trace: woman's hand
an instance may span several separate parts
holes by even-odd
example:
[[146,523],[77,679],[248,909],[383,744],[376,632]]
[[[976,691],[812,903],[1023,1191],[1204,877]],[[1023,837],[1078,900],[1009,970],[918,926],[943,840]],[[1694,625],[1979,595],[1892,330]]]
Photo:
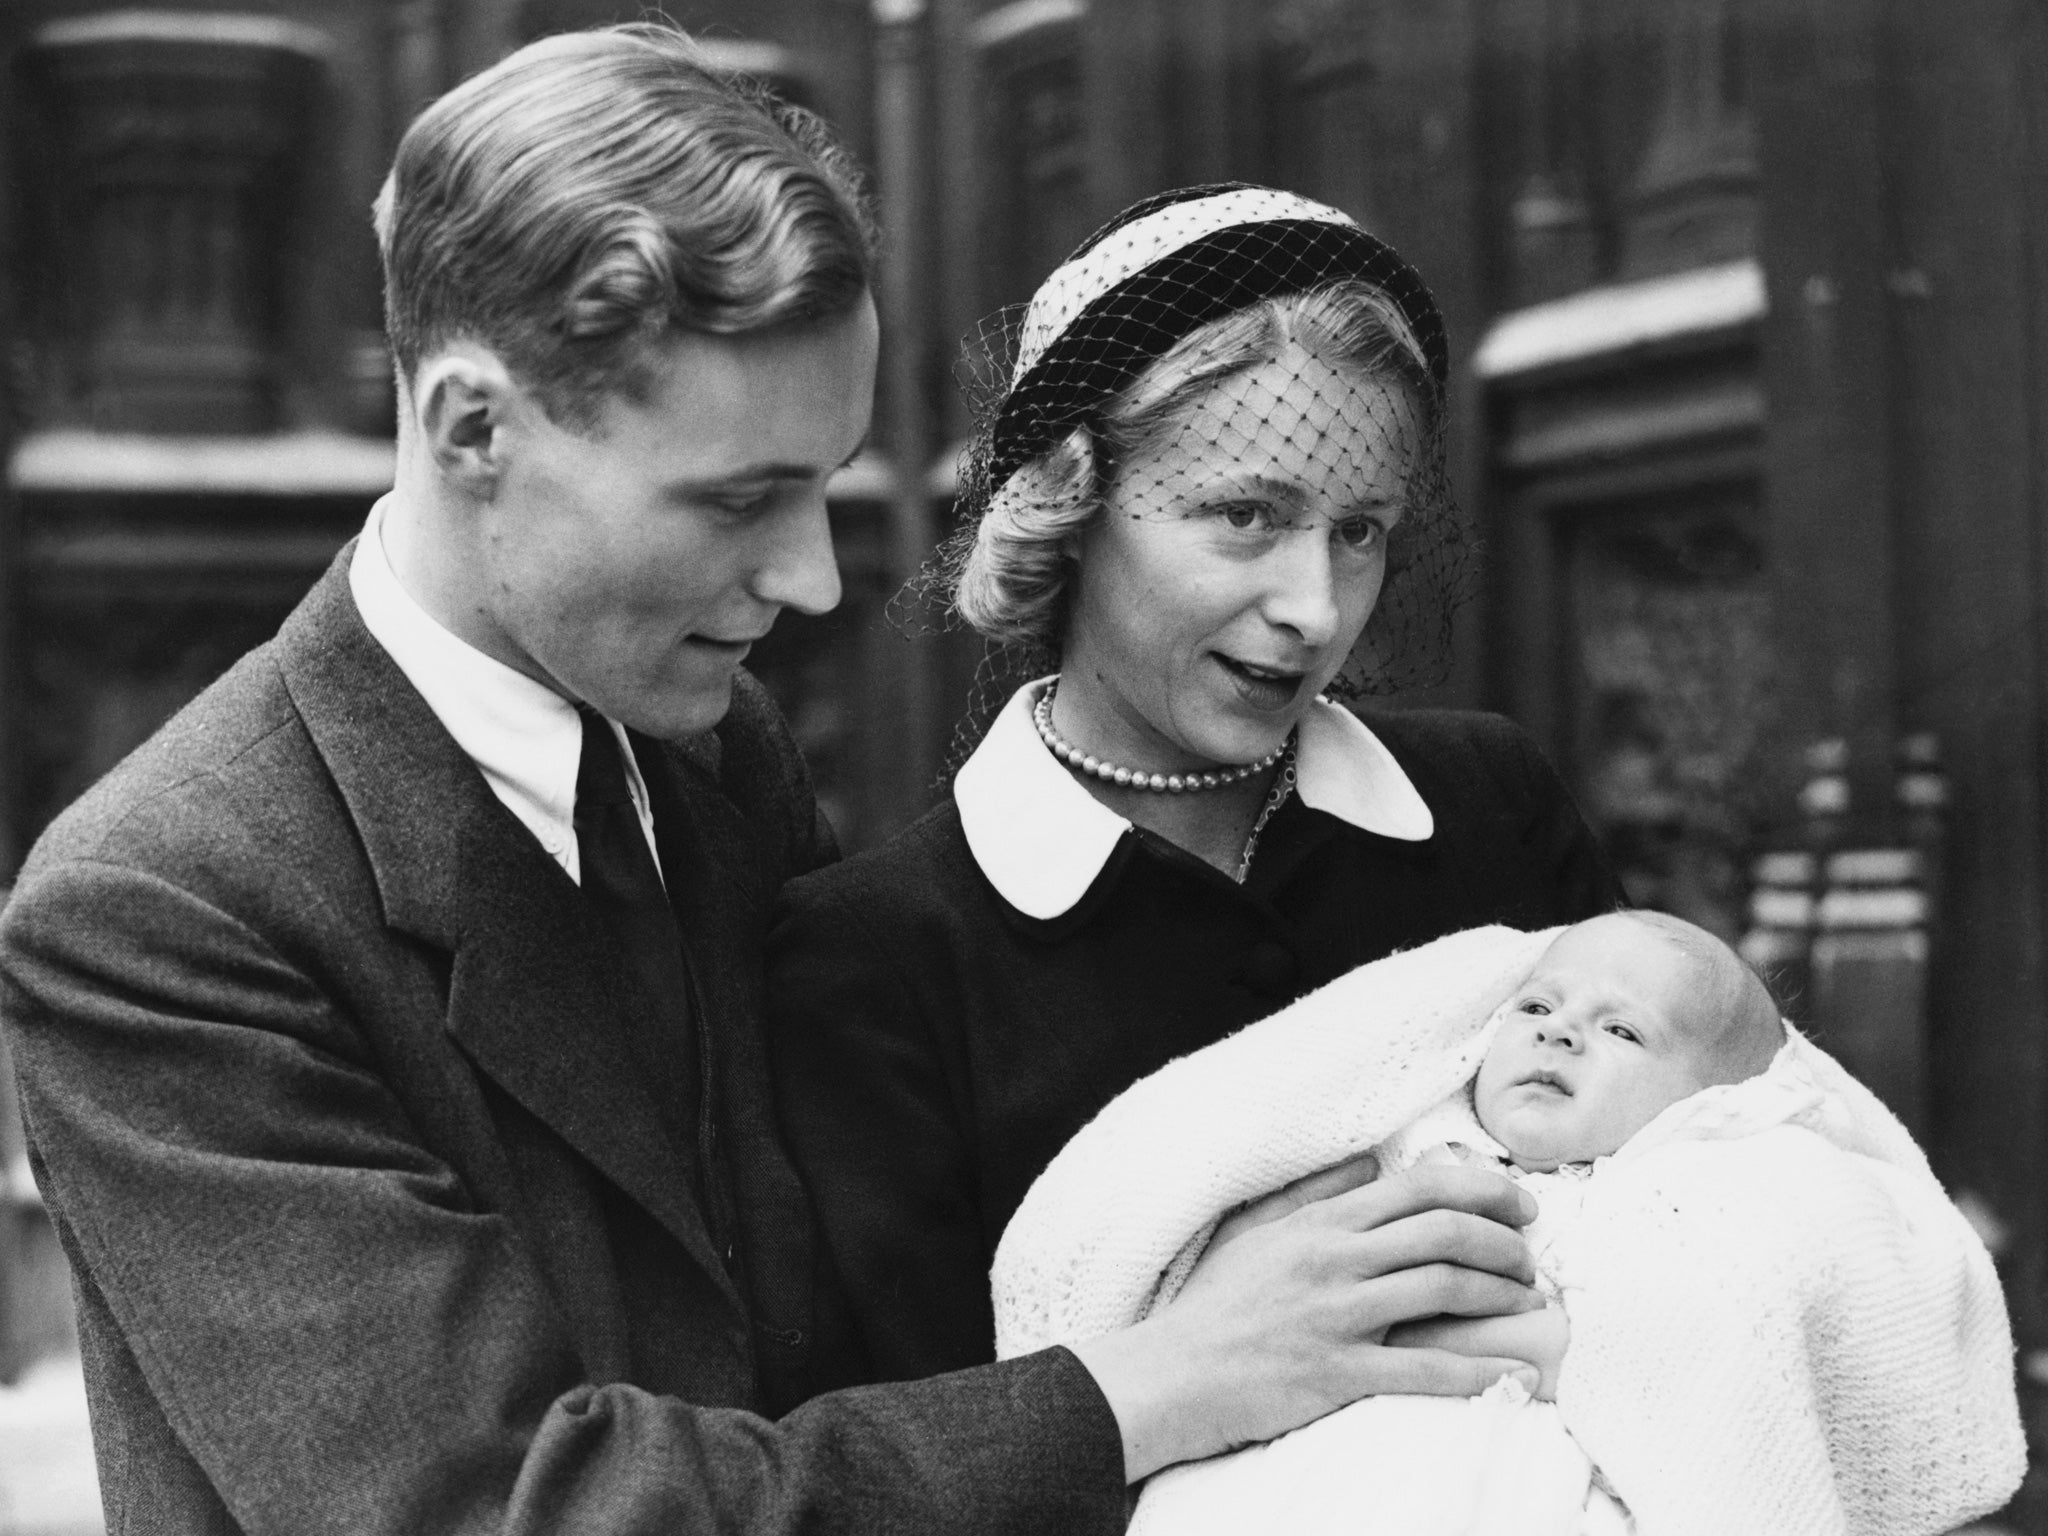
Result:
[[1235,1210],[1219,1224],[1192,1273],[1197,1275],[1219,1249],[1246,1232],[1293,1213],[1301,1207],[1355,1189],[1378,1177],[1378,1160],[1369,1152],[1298,1179]]
[[1483,1317],[1439,1317],[1398,1324],[1389,1330],[1384,1341],[1392,1347],[1446,1350],[1477,1359],[1516,1358],[1535,1366],[1540,1375],[1532,1395],[1547,1401],[1555,1401],[1558,1376],[1569,1341],[1569,1322],[1564,1307],[1554,1303],[1540,1310],[1505,1316]]
[[1516,1230],[1534,1216],[1534,1202],[1499,1174],[1465,1167],[1425,1166],[1275,1212],[1263,1202],[1232,1219],[1171,1304],[1134,1327],[1073,1346],[1104,1392],[1123,1430],[1128,1475],[1135,1481],[1166,1465],[1271,1438],[1364,1396],[1392,1391],[1473,1396],[1504,1374],[1520,1370],[1533,1391],[1538,1373],[1519,1358],[1474,1358],[1438,1348],[1388,1348],[1383,1337],[1394,1324],[1435,1316],[1486,1317],[1533,1311],[1543,1305],[1526,1245]]

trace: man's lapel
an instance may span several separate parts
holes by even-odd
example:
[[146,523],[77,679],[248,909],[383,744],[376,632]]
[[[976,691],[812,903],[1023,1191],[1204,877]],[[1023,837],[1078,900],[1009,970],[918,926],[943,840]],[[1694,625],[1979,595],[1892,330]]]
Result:
[[388,655],[363,626],[347,582],[348,547],[280,633],[276,653],[287,686],[352,815],[375,876],[389,925],[453,953],[446,1027],[473,1063],[669,1229],[738,1308],[740,1302],[690,1194],[685,1164],[666,1133],[619,1020],[642,1003],[569,877],[500,802]]
[[773,1103],[765,1035],[765,935],[788,855],[762,844],[759,830],[722,791],[720,735],[687,739],[655,752],[635,741],[654,807],[662,862],[704,1010],[722,1026],[714,1032],[719,1129],[735,1199],[734,1219],[747,1260],[746,1277],[760,1349],[756,1362],[769,1402],[789,1406],[808,1394],[802,1339],[814,1330],[815,1231],[809,1201],[782,1143]]

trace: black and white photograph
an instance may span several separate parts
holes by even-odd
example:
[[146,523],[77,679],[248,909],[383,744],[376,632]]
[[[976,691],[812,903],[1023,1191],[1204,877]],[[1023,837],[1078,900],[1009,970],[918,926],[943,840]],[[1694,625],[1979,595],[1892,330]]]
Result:
[[2048,1536],[2048,4],[2003,0],[0,0],[0,1536]]

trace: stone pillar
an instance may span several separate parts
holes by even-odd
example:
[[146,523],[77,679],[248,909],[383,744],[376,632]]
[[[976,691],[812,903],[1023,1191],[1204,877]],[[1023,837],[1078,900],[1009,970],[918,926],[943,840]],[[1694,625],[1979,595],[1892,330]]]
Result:
[[[930,42],[925,0],[871,0],[875,37],[875,121],[882,220],[890,258],[882,266],[877,289],[883,323],[882,415],[891,473],[890,505],[894,575],[899,584],[913,580],[939,543],[940,528],[925,480],[937,446],[929,392],[932,245],[929,76]],[[876,680],[894,721],[878,787],[890,802],[891,822],[904,825],[922,812],[940,760],[945,730],[937,696],[939,656],[935,647],[898,645],[886,653],[893,664]]]
[[278,427],[296,182],[322,80],[322,38],[308,28],[266,17],[122,11],[54,23],[39,32],[21,59],[34,164],[44,173],[28,191],[24,236],[39,302],[42,387],[36,413],[44,422],[118,431],[249,433]]
[[1590,287],[1602,274],[1601,238],[1590,201],[1584,57],[1585,33],[1581,0],[1538,0],[1501,12],[1514,107],[1519,153],[1508,210],[1511,300],[1517,305],[1528,305]]
[[1760,173],[1762,262],[1770,297],[1761,346],[1770,427],[1765,440],[1765,496],[1776,613],[1787,666],[1786,718],[1803,720],[1813,736],[1845,741],[1855,845],[1882,846],[1890,841],[1899,658],[1899,508],[1896,485],[1898,359],[1887,278],[1894,265],[1894,225],[1887,184],[1878,11],[1865,0],[1783,0],[1755,11],[1757,31],[1750,44]]
[[1668,0],[1660,9],[1659,94],[1650,143],[1624,196],[1622,276],[1646,276],[1753,255],[1757,231],[1757,174],[1754,127],[1748,108],[1743,29],[1733,0]]

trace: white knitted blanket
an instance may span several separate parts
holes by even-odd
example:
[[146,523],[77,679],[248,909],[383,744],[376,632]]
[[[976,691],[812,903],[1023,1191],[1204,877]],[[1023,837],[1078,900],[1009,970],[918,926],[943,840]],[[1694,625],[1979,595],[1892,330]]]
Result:
[[[1794,1034],[1780,1060],[1821,1091],[1813,1108],[1758,1129],[1754,1117],[1676,1105],[1597,1169],[1570,1242],[1552,1256],[1572,1330],[1557,1401],[1566,1424],[1634,1515],[1641,1536],[1909,1536],[1946,1531],[2005,1502],[2024,1470],[2008,1321],[1990,1259],[1899,1122],[1824,1053]],[[1134,1085],[1071,1141],[1029,1193],[1000,1242],[993,1275],[998,1355],[1010,1356],[1126,1326],[1172,1295],[1223,1213],[1282,1184],[1375,1145],[1470,1079],[1490,1037],[1491,1017],[1553,936],[1493,928],[1462,932],[1361,968],[1267,1019]]]

